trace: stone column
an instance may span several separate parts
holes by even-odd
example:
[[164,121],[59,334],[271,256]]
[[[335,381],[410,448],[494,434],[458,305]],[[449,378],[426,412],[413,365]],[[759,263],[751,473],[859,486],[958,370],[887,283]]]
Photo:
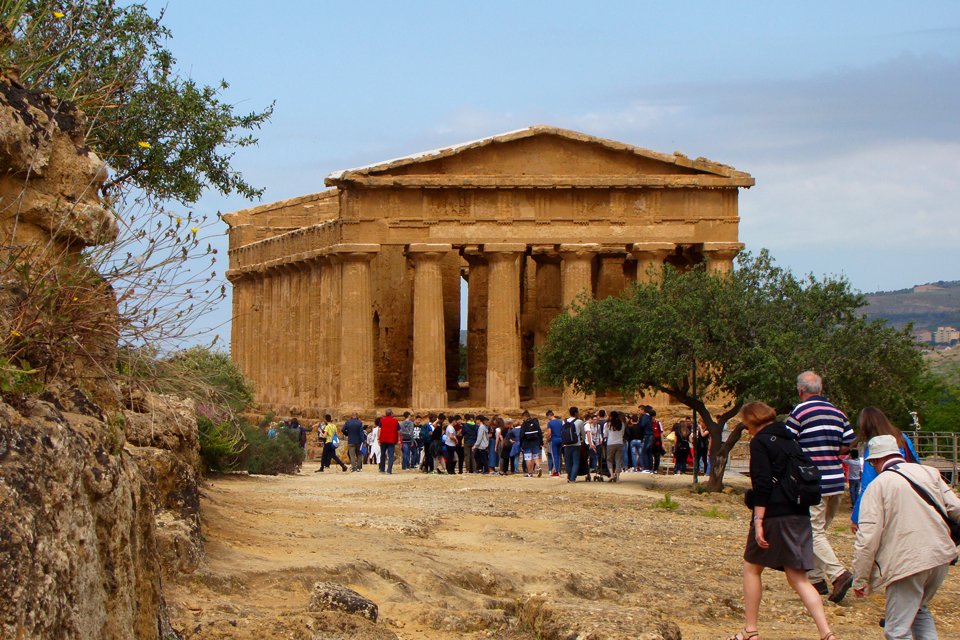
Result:
[[296,339],[294,335],[293,282],[294,270],[290,264],[285,263],[279,267],[280,281],[280,290],[277,319],[280,330],[277,353],[278,385],[278,404],[277,411],[286,416],[294,402],[294,372],[296,364],[297,352],[295,345]]
[[621,246],[619,249],[605,248],[601,250],[599,270],[597,281],[596,299],[601,300],[611,296],[619,295],[623,290],[626,284],[624,273],[624,265],[625,251]]
[[243,344],[243,329],[241,325],[242,309],[241,293],[242,283],[244,276],[241,272],[235,272],[231,270],[226,273],[226,277],[231,284],[231,323],[230,346],[230,356],[235,365],[243,370],[243,355],[245,351]]
[[[565,308],[572,313],[572,305],[584,296],[588,299],[592,297],[592,261],[600,246],[596,244],[565,244],[560,246],[560,254],[562,258],[562,301]],[[595,405],[595,395],[576,392],[571,385],[564,386],[562,404],[564,409],[574,405],[581,408]]]
[[339,380],[339,408],[347,410],[368,410],[373,408],[375,403],[373,314],[370,269],[370,262],[380,250],[379,244],[346,244],[334,246],[341,271],[341,285],[340,362],[338,374]]
[[477,246],[464,248],[463,255],[469,264],[468,279],[467,338],[467,372],[470,400],[477,404],[485,402],[486,394],[487,342],[488,268],[486,259]]
[[310,306],[310,264],[306,262],[299,262],[294,265],[296,269],[296,279],[297,295],[293,300],[292,307],[296,312],[296,330],[294,334],[297,345],[294,349],[294,355],[297,365],[297,404],[300,408],[301,415],[305,415],[303,412],[310,403],[313,394],[308,391],[308,382],[307,371],[313,356],[310,341],[309,319],[313,310]]
[[341,303],[341,265],[335,254],[328,254],[321,262],[320,300],[321,362],[318,397],[323,410],[337,406],[339,402],[339,385],[337,373],[340,365],[340,339],[341,325],[340,321]]
[[526,250],[526,244],[485,244],[484,249],[488,266],[486,407],[494,411],[519,408],[520,347],[519,324],[519,304],[520,290],[518,260]]
[[709,274],[716,275],[725,275],[731,273],[733,266],[733,261],[736,256],[742,249],[744,245],[741,243],[716,243],[703,243],[703,252],[707,262],[707,269]]
[[275,268],[267,267],[264,273],[264,290],[261,334],[263,347],[259,364],[261,382],[259,393],[259,400],[266,405],[272,405],[276,399],[275,365],[277,358],[277,327],[271,324],[275,315],[276,303],[279,289],[278,285],[279,279]]
[[307,396],[307,406],[313,410],[320,411],[319,380],[323,365],[322,339],[320,329],[322,310],[320,306],[320,292],[321,270],[320,260],[316,257],[307,262],[306,273],[307,282],[306,309],[306,345],[305,392]]
[[249,348],[245,364],[245,370],[246,374],[253,384],[255,397],[259,394],[262,378],[261,365],[263,348],[264,302],[264,273],[259,268],[253,275],[250,312],[251,316],[247,340]]
[[[560,312],[562,308],[562,291],[561,258],[552,244],[547,246],[533,246],[532,251],[532,256],[536,264],[536,298],[537,320],[534,335],[534,344],[535,352],[545,345],[551,323]],[[535,384],[534,396],[539,399],[546,396],[559,397],[561,393],[560,389],[552,387],[542,387]],[[538,360],[535,365],[540,365]]]
[[448,244],[411,244],[408,248],[408,255],[413,263],[414,273],[413,296],[413,350],[411,359],[412,371],[412,388],[411,401],[413,409],[432,409],[443,408],[447,406],[444,307],[441,261],[453,248]]
[[665,258],[675,250],[675,244],[662,242],[634,243],[631,253],[637,261],[637,268],[636,277],[639,284],[659,282],[662,277],[662,270]]

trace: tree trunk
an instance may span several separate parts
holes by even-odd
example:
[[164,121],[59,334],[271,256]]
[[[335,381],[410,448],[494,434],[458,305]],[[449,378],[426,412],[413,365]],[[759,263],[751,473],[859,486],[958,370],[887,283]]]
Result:
[[723,490],[723,479],[730,452],[739,440],[745,428],[742,423],[735,428],[731,432],[726,442],[721,442],[722,431],[719,424],[714,424],[707,425],[712,437],[712,444],[709,456],[711,463],[711,470],[707,486],[709,491],[718,492]]

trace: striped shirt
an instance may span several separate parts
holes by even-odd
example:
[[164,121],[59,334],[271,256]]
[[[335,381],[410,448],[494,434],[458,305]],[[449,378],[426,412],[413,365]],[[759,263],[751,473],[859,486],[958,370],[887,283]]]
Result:
[[855,435],[845,414],[821,396],[812,396],[795,407],[788,417],[786,424],[787,428],[796,435],[803,451],[817,466],[821,473],[821,488],[823,496],[842,494],[845,488],[845,483],[840,452],[841,446],[848,446],[855,440]]

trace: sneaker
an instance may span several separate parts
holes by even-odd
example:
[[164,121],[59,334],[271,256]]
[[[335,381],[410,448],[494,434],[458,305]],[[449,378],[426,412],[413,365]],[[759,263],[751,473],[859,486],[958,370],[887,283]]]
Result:
[[833,588],[828,598],[829,601],[836,603],[841,602],[852,585],[854,579],[852,574],[848,571],[844,570],[844,572],[837,578],[833,582]]
[[824,596],[829,595],[830,591],[825,580],[820,580],[811,583],[820,595]]
[[551,473],[551,477],[559,477],[560,474],[556,472],[552,472],[554,473]]

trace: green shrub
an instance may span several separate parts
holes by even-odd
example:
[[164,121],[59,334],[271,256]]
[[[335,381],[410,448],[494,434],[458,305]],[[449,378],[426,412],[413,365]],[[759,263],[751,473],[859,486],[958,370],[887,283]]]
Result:
[[201,457],[209,470],[219,472],[234,470],[238,460],[248,445],[243,432],[238,425],[228,420],[214,421],[204,416],[198,416],[198,423]]
[[718,519],[726,519],[727,515],[719,510],[716,506],[713,506],[708,509],[702,511],[700,515],[704,517]]
[[659,500],[652,505],[653,508],[668,510],[675,510],[679,507],[679,503],[673,500],[670,494],[666,493],[663,499]]
[[293,474],[300,470],[305,454],[295,438],[284,435],[284,430],[279,430],[273,438],[269,437],[265,431],[258,427],[242,422],[241,427],[247,446],[239,457],[237,467],[246,470],[251,474],[270,475],[276,475],[280,473]]

